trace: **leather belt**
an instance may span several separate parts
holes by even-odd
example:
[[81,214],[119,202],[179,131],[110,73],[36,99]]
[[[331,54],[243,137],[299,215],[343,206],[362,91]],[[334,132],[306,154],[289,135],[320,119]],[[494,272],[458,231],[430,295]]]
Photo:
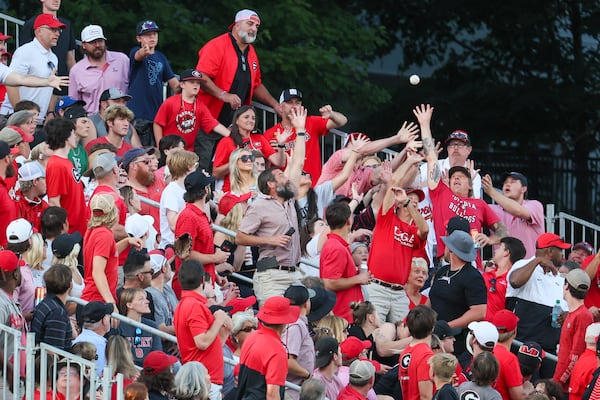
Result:
[[404,290],[404,286],[399,284],[395,284],[384,281],[374,278],[371,279],[372,282],[385,287],[389,288],[393,290],[398,291]]
[[268,267],[264,267],[262,268],[257,266],[257,272],[261,272],[272,269],[291,272],[296,272],[297,268],[296,266],[292,266],[276,265],[277,266]]

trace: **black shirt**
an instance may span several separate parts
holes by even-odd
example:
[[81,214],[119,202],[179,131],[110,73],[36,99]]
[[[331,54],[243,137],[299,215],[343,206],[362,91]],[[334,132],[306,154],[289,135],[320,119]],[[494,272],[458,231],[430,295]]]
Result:
[[[241,101],[241,104],[245,104],[249,103],[250,90],[251,86],[251,78],[250,67],[248,63],[248,59],[249,45],[242,53],[234,37],[230,34],[230,38],[238,57],[238,67],[231,86],[227,92],[238,95]],[[225,126],[229,126],[232,122],[234,111],[229,104],[225,102],[217,120]]]

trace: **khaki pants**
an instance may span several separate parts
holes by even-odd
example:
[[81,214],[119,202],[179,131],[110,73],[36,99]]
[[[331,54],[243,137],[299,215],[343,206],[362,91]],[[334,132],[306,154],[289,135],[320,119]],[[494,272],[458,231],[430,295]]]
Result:
[[275,269],[270,269],[262,272],[255,272],[253,277],[254,291],[260,307],[262,307],[264,303],[268,298],[279,295],[282,295],[289,286],[300,281],[301,275],[299,271],[294,272],[282,271]]
[[403,320],[409,312],[409,300],[404,290],[391,290],[393,289],[374,283],[367,285],[367,289],[369,300],[375,307],[379,315],[382,322],[390,322],[394,323]]

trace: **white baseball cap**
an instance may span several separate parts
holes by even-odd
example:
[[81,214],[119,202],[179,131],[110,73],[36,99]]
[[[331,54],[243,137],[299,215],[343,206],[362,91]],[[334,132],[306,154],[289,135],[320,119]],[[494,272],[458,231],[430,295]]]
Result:
[[478,343],[482,346],[489,348],[494,348],[498,341],[499,335],[497,328],[491,323],[487,321],[481,321],[479,322],[475,321],[468,324],[468,328],[470,331],[467,336],[466,343],[467,350],[473,355],[473,350],[470,344],[470,339],[474,336]]
[[236,13],[234,22],[229,25],[228,29],[231,30],[235,24],[235,23],[246,20],[252,20],[258,24],[260,24],[260,19],[258,15],[255,11],[248,9],[242,9]]
[[19,181],[32,181],[38,178],[45,177],[45,173],[43,167],[36,161],[32,161],[23,164],[19,168],[18,173],[18,177]]
[[81,36],[81,42],[91,42],[98,39],[102,39],[106,40],[106,36],[105,38],[102,27],[98,25],[89,25],[82,29]]
[[154,217],[147,215],[142,215],[137,213],[129,216],[126,221],[124,229],[129,236],[136,238],[142,238],[145,234],[149,232],[154,222]]
[[13,221],[7,226],[6,231],[6,235],[8,243],[21,243],[26,241],[32,236],[33,232],[33,227],[31,223],[25,219],[20,218]]

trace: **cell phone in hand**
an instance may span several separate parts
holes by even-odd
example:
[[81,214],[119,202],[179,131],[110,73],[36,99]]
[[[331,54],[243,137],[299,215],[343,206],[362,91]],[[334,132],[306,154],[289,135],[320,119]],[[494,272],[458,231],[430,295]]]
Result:
[[290,227],[288,231],[286,231],[285,235],[290,236],[291,236],[295,233],[295,229],[294,227]]
[[235,245],[233,243],[228,240],[224,240],[220,246],[221,250],[225,252],[232,252],[233,250]]

